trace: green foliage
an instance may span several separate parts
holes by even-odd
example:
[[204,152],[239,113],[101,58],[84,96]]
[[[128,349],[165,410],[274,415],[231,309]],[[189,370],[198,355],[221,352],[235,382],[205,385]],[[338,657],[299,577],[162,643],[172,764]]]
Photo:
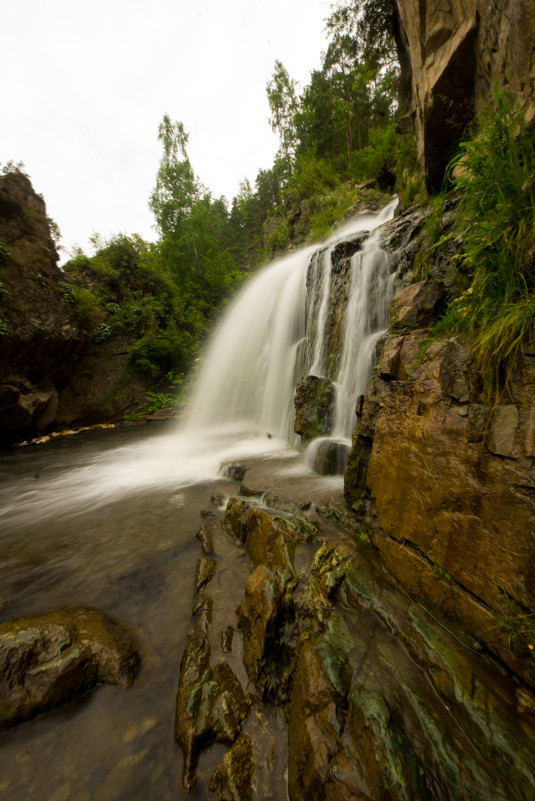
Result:
[[1,281],[0,282],[0,297],[7,291],[6,288],[5,283]]
[[188,158],[186,150],[188,135],[185,131],[182,122],[172,122],[168,115],[164,115],[159,127],[158,138],[162,145],[164,150],[157,175],[156,185],[150,198],[149,205],[155,216],[159,232],[164,237],[174,233],[178,225],[190,212],[193,202],[199,195],[199,186]]
[[523,114],[508,95],[496,91],[493,106],[482,115],[475,138],[462,143],[460,153],[451,166],[457,173],[455,181],[460,197],[454,233],[462,239],[459,273],[459,284],[464,290],[449,313],[454,319],[455,330],[466,331],[473,339],[473,353],[488,395],[497,398],[507,386],[511,372],[521,363],[523,343],[535,335],[535,129],[525,127]]
[[73,285],[65,281],[64,281],[59,284],[59,291],[65,303],[75,303],[76,299],[76,294],[75,289]]
[[406,209],[414,203],[425,203],[427,199],[424,177],[420,170],[417,159],[416,142],[413,134],[399,137],[395,169],[396,181],[395,189],[399,197],[402,208]]
[[0,242],[0,263],[1,263],[7,260],[7,259],[11,254],[11,248],[1,241]]
[[1,174],[5,175],[13,173],[18,173],[29,177],[24,163],[21,161],[16,162],[11,160],[1,164]]
[[113,335],[113,331],[111,327],[105,323],[101,323],[92,330],[89,335],[89,342],[100,342],[104,341],[108,339]]
[[2,336],[6,334],[7,332],[7,327],[6,323],[2,320],[0,318],[0,336]]

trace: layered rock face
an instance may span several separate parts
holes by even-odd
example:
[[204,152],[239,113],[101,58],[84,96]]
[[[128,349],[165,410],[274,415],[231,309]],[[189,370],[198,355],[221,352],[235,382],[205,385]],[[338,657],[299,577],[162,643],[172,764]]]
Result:
[[64,277],[57,265],[58,256],[51,238],[44,201],[34,191],[28,178],[19,172],[0,176],[0,443],[44,429],[55,417],[58,404],[58,392],[70,377],[69,365],[79,345],[80,334],[76,318],[72,309],[63,299],[61,292]]
[[372,538],[388,570],[413,596],[439,612],[450,625],[459,626],[496,655],[526,681],[535,687],[535,595],[532,588],[535,565],[535,507],[532,500],[535,486],[535,348],[525,348],[524,368],[512,378],[508,391],[495,405],[486,400],[472,362],[469,343],[459,338],[436,339],[430,346],[425,342],[446,294],[446,275],[434,267],[434,278],[402,288],[391,305],[391,328],[384,341],[376,370],[361,403],[346,475],[345,498],[357,510],[365,493],[371,493],[378,522]]
[[527,121],[531,122],[535,117],[535,0],[397,0],[401,29],[411,66],[412,106],[408,116],[413,118],[420,164],[425,173],[428,187],[439,187],[453,149],[476,110],[486,104],[493,84],[510,89],[525,108]]

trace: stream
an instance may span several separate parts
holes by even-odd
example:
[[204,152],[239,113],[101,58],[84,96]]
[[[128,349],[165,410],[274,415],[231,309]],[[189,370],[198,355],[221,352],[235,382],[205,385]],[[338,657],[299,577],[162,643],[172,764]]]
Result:
[[[190,616],[192,583],[200,548],[194,535],[200,524],[200,510],[209,506],[213,480],[184,487],[174,485],[146,487],[111,499],[103,506],[82,494],[47,499],[46,494],[54,492],[51,484],[92,466],[93,472],[111,470],[120,486],[118,454],[129,455],[169,441],[166,431],[155,436],[153,426],[81,434],[0,454],[0,493],[4,515],[0,531],[0,615],[2,621],[73,605],[95,606],[127,624],[142,654],[142,670],[131,689],[103,686],[74,704],[1,734],[0,796],[17,801],[61,801],[67,799],[109,801],[186,798],[179,779],[181,755],[173,736],[174,712],[178,670]],[[5,508],[13,508],[23,486],[27,503],[6,521]],[[60,507],[61,511],[50,517],[50,510]]]

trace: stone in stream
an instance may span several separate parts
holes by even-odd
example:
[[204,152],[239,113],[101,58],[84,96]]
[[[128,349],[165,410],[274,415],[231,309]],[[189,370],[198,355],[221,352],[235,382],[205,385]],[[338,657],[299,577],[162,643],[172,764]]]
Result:
[[295,409],[294,428],[295,433],[301,436],[305,443],[318,437],[328,436],[331,432],[334,419],[335,389],[333,383],[328,379],[310,375],[297,384],[294,400]]
[[345,442],[338,441],[333,439],[324,439],[312,444],[314,451],[312,468],[321,475],[342,475],[346,468],[349,450],[349,445]]
[[216,564],[215,560],[207,557],[200,557],[197,563],[196,572],[194,582],[194,596],[200,593],[206,586],[214,576],[216,568]]
[[197,768],[200,752],[212,742],[217,742],[232,745],[240,733],[242,723],[249,715],[251,703],[244,693],[239,681],[228,663],[210,664],[210,648],[206,634],[200,630],[194,630],[182,659],[177,696],[176,711],[175,735],[182,748],[184,756],[183,779],[184,788],[189,791],[195,785]]
[[106,683],[127,686],[132,683],[139,667],[139,656],[129,637],[119,624],[100,611],[89,608],[72,608],[0,624],[0,729],[4,729],[31,718],[41,712],[55,708],[85,693],[99,684]]
[[252,801],[252,783],[255,766],[251,742],[248,734],[242,733],[224,757],[214,773],[210,783],[210,790],[217,792],[218,801]]

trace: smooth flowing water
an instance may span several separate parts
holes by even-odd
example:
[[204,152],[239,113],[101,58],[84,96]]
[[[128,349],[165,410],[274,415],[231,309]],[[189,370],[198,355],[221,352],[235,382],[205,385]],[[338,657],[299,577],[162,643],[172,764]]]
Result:
[[[156,436],[151,428],[86,433],[0,454],[0,620],[8,620],[69,605],[93,605],[125,622],[134,633],[142,653],[143,670],[132,688],[102,687],[76,705],[15,728],[0,737],[0,795],[18,801],[123,801],[185,798],[179,782],[179,761],[173,735],[174,703],[179,662],[190,616],[193,578],[199,548],[193,536],[200,524],[199,510],[207,506],[221,465],[253,456],[266,459],[289,452],[296,458],[293,424],[293,398],[296,381],[313,370],[323,373],[324,341],[302,348],[307,336],[306,277],[313,248],[307,248],[278,261],[258,273],[229,308],[215,334],[182,423],[162,427]],[[385,326],[391,282],[387,260],[373,237],[353,265],[354,285],[346,318],[346,341],[336,382],[339,392],[336,431],[347,436],[356,397],[369,373],[375,340]],[[340,238],[375,228],[394,214],[394,203],[381,213],[361,216],[326,245],[327,253]],[[330,281],[323,279],[319,318],[314,326],[320,341],[324,337]],[[370,307],[375,323],[370,327],[365,318]],[[219,480],[223,491],[236,491],[233,486]],[[381,297],[382,311],[369,298]],[[307,350],[314,354],[312,362],[302,355]],[[328,272],[328,257],[323,256],[324,273]]]

